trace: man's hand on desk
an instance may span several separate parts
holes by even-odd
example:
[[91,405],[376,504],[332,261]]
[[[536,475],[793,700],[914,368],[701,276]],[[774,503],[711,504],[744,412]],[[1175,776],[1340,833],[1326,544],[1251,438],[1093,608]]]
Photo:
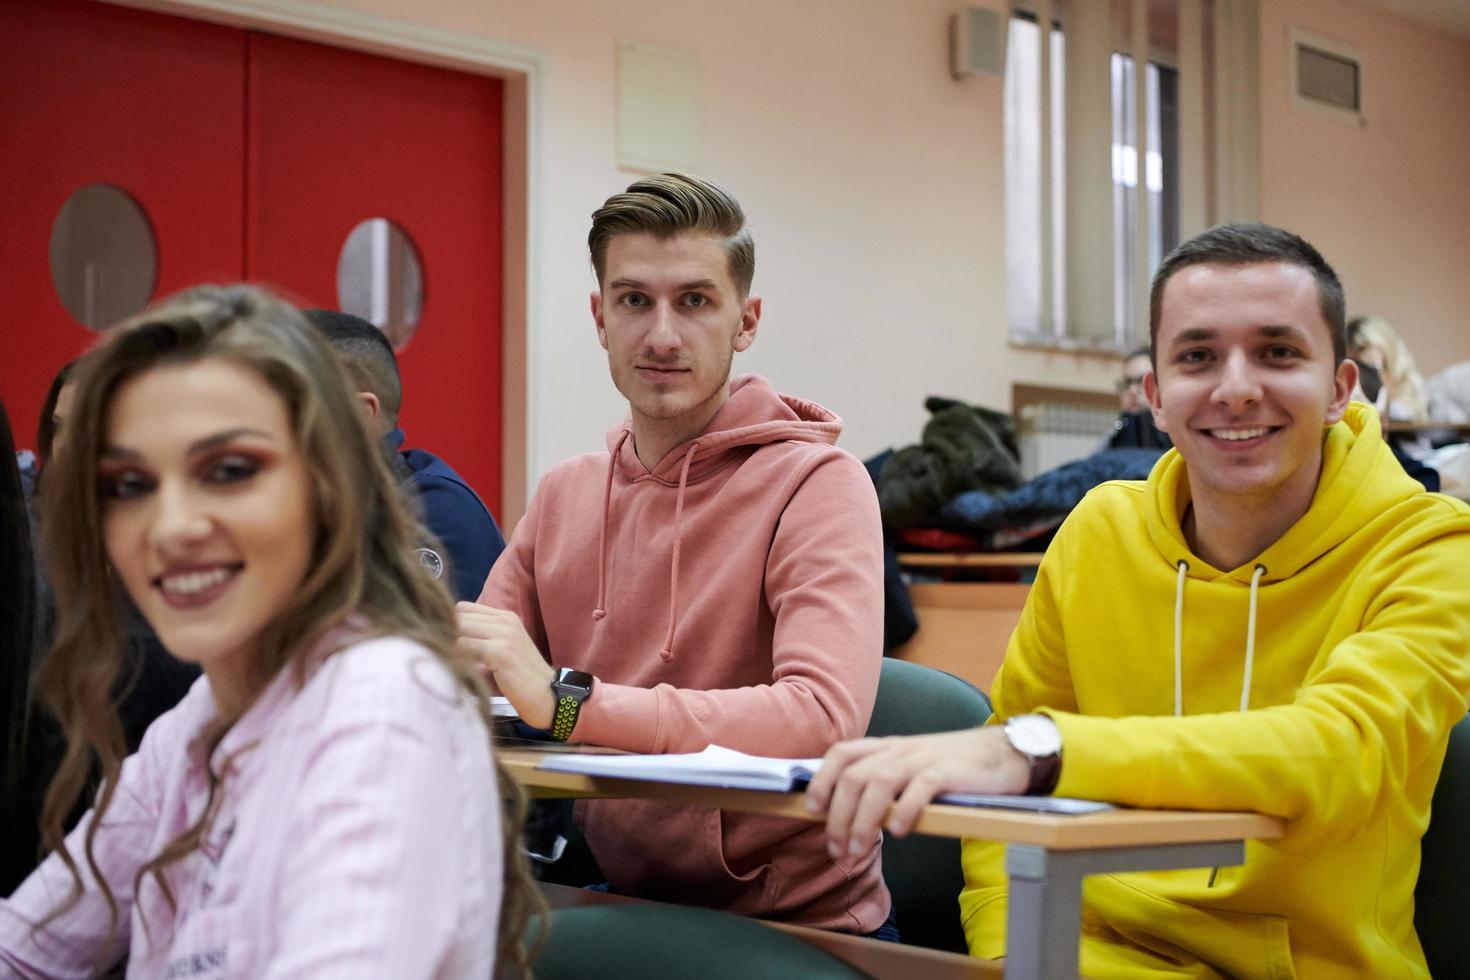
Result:
[[477,662],[487,677],[510,702],[525,723],[538,728],[550,728],[555,711],[555,698],[550,685],[556,674],[555,669],[545,661],[516,614],[475,603],[460,601],[455,608],[458,637],[455,650]]
[[1001,727],[993,726],[931,735],[863,739],[838,744],[829,750],[806,792],[807,806],[815,812],[827,811],[828,850],[834,859],[859,855],[868,849],[890,807],[894,806],[885,828],[897,837],[910,833],[923,807],[942,793],[1022,794],[1029,781],[1029,766],[1025,757],[1009,744]]

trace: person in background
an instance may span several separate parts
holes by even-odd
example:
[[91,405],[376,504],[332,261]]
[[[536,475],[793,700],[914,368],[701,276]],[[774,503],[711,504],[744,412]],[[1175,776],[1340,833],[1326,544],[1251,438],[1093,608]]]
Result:
[[42,465],[50,458],[56,448],[58,439],[63,437],[67,418],[71,411],[75,399],[76,387],[74,375],[81,358],[76,358],[64,364],[55,375],[47,391],[37,423],[36,432],[36,444],[37,454]]
[[398,423],[403,392],[396,357],[390,342],[380,329],[358,316],[330,310],[304,310],[306,318],[321,331],[343,362],[373,431],[379,436],[402,486],[410,493],[433,540],[417,550],[420,558],[436,577],[443,575],[458,600],[476,599],[490,570],[504,548],[504,538],[491,513],[468,483],[446,461],[423,449],[402,450],[406,435]]
[[[50,856],[0,907],[0,973],[22,977],[89,976],[127,952],[129,976],[489,977],[499,955],[515,961],[533,891],[503,818],[484,685],[473,665],[453,654],[452,600],[411,555],[418,529],[372,441],[332,353],[296,311],[256,289],[206,287],[178,296],[113,329],[83,364],[64,443],[47,464],[42,520],[56,599],[56,627],[36,688],[63,728],[68,751],[45,796],[43,832]],[[154,722],[136,753],[123,760],[121,727],[111,698],[125,647],[115,606],[99,600],[116,579],[176,657],[202,665],[204,676],[179,705]],[[96,768],[104,780],[93,808],[68,835],[61,825]]]
[[[598,286],[589,299],[597,336],[630,414],[607,434],[607,450],[566,460],[546,474],[478,601],[458,605],[461,646],[479,659],[526,724],[549,730],[553,738],[652,753],[694,752],[715,744],[755,754],[809,756],[866,730],[883,657],[882,533],[875,490],[860,461],[834,446],[842,421],[811,401],[779,394],[760,376],[729,377],[733,357],[755,342],[762,300],[751,292],[755,247],[738,202],[714,184],[675,173],[638,180],[594,212],[588,245]],[[835,862],[824,851],[821,828],[808,823],[644,800],[579,802],[579,822],[613,893],[701,905],[808,926],[897,938],[876,840]]]
[[30,679],[41,631],[41,624],[28,502],[15,460],[13,436],[5,408],[0,403],[0,826],[6,829],[0,837],[0,894],[7,894],[35,866],[39,844],[40,767],[36,758],[36,724],[31,712]]
[[1104,448],[1143,448],[1163,451],[1173,447],[1169,436],[1158,429],[1149,410],[1144,393],[1145,382],[1152,371],[1150,348],[1146,346],[1130,351],[1123,360],[1122,373],[1115,386],[1120,398],[1121,413],[1114,423],[1114,432],[1107,437]]
[[1130,351],[1124,358],[1122,364],[1122,373],[1114,386],[1119,396],[1121,411],[1126,414],[1144,410],[1148,408],[1144,392],[1144,384],[1146,377],[1152,370],[1149,347],[1145,346]]
[[[1175,443],[1144,482],[1114,482],[1095,489],[1069,517],[1046,554],[992,689],[995,725],[935,736],[850,742],[830,751],[807,793],[810,806],[827,812],[830,844],[837,853],[871,844],[895,799],[887,830],[907,834],[923,804],[948,791],[1085,797],[1141,807],[1255,811],[1283,818],[1283,838],[1248,846],[1243,866],[1090,877],[1082,914],[1081,975],[1104,978],[1175,978],[1217,976],[1428,977],[1412,918],[1421,842],[1450,733],[1470,701],[1470,592],[1462,584],[1470,559],[1470,507],[1410,480],[1392,456],[1371,407],[1350,401],[1358,369],[1348,358],[1341,283],[1315,247],[1280,228],[1249,224],[1218,226],[1176,248],[1155,273],[1150,304],[1155,371],[1145,386],[1151,410]],[[966,841],[960,915],[975,956],[1004,955],[1007,888],[1002,845]]]
[[1412,353],[1393,326],[1385,318],[1374,316],[1358,316],[1348,322],[1348,354],[1354,361],[1374,367],[1381,377],[1388,401],[1387,420],[1421,423],[1428,421],[1427,402],[1425,384]]

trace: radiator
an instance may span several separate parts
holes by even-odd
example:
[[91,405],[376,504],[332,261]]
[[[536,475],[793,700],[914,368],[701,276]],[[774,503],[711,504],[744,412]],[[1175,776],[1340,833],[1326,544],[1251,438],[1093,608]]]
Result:
[[1114,431],[1114,423],[1118,416],[1117,410],[1093,404],[1062,402],[1042,402],[1027,405],[1021,409],[1018,426],[1022,473],[1029,480],[1037,475],[1096,452]]

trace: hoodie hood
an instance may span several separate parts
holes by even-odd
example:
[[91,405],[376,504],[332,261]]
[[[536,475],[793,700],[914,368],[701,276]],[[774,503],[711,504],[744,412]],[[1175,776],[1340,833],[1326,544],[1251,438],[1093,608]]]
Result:
[[1187,579],[1234,580],[1250,588],[1244,647],[1240,711],[1249,709],[1254,660],[1259,586],[1290,578],[1393,505],[1424,490],[1421,485],[1407,476],[1383,439],[1376,409],[1359,403],[1350,403],[1343,419],[1327,429],[1323,437],[1322,469],[1309,509],[1290,529],[1251,562],[1229,571],[1217,570],[1191,551],[1180,524],[1190,501],[1187,467],[1177,449],[1171,450],[1157,463],[1148,480],[1154,507],[1145,513],[1150,540],[1177,573],[1174,608],[1174,714],[1183,715],[1182,641]]
[[1249,563],[1232,570],[1214,569],[1190,550],[1180,524],[1191,500],[1185,461],[1175,448],[1161,457],[1148,478],[1150,497],[1157,505],[1146,513],[1147,529],[1153,545],[1172,568],[1187,560],[1189,578],[1212,579],[1223,576],[1249,584],[1258,565],[1266,568],[1260,579],[1266,584],[1289,578],[1353,534],[1374,516],[1424,489],[1405,473],[1383,438],[1377,412],[1370,406],[1355,402],[1348,405],[1343,420],[1325,429],[1322,468],[1309,510],[1287,532]]
[[672,661],[679,613],[679,570],[683,539],[683,516],[687,487],[708,479],[743,458],[743,451],[783,441],[833,446],[842,430],[842,419],[816,403],[776,392],[763,377],[747,374],[729,381],[730,396],[701,434],[669,451],[650,472],[644,467],[633,446],[633,422],[631,414],[607,434],[609,457],[599,538],[597,603],[591,614],[595,622],[607,616],[608,564],[608,531],[613,509],[614,486],[620,476],[627,484],[651,480],[676,489],[667,628],[659,654],[666,663]]
[[638,459],[632,443],[633,422],[631,413],[607,433],[606,444],[617,466],[629,481],[650,476],[670,486],[679,484],[682,469],[688,465],[688,482],[698,482],[720,468],[725,456],[733,450],[784,441],[834,445],[842,431],[843,421],[834,413],[814,402],[776,392],[765,378],[757,375],[742,375],[729,381],[730,396],[701,434],[669,451],[649,472]]

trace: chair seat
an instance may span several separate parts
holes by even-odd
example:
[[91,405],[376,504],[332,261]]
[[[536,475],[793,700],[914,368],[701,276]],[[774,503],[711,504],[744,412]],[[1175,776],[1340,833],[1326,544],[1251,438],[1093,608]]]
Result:
[[[955,953],[968,952],[959,917],[958,896],[964,884],[960,840],[920,835],[899,838],[883,833],[882,860],[884,878],[893,900],[902,942]],[[876,704],[867,732],[868,736],[904,736],[968,729],[984,724],[992,712],[987,696],[964,679],[917,664],[887,657],[882,664]]]
[[1470,945],[1466,941],[1465,885],[1470,878],[1470,753],[1470,716],[1453,728],[1442,769],[1431,804],[1431,822],[1421,842],[1421,867],[1415,893],[1415,926],[1433,977],[1470,977]]
[[819,980],[855,980],[866,976],[842,961],[798,939],[748,919],[707,909],[659,904],[629,903],[562,908],[552,912],[550,934],[533,970],[538,980],[581,980],[590,976],[603,980],[645,980],[688,977],[703,980],[745,980],[786,977]]

